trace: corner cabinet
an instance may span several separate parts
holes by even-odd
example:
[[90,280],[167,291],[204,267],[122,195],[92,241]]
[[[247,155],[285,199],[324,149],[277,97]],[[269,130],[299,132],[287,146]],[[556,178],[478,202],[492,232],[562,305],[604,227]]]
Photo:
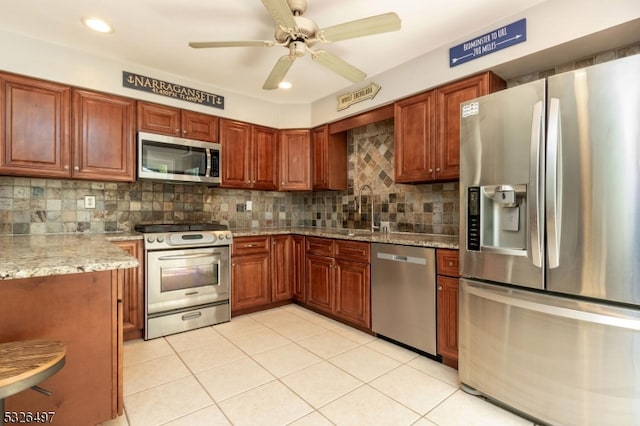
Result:
[[84,179],[134,182],[135,178],[135,100],[117,96],[83,90],[73,89],[73,164],[72,177]]
[[279,137],[278,154],[279,162],[279,190],[288,191],[302,191],[311,190],[311,147],[310,134],[309,130],[297,129],[291,130],[279,130]]
[[395,162],[395,181],[399,183],[409,183],[456,180],[459,178],[459,138],[460,104],[465,101],[503,89],[507,84],[490,71],[482,74],[465,79],[398,101],[394,104]]
[[306,237],[306,244],[306,305],[310,307],[333,316],[358,327],[369,330],[371,326],[371,318],[370,309],[371,301],[370,278],[370,243],[312,237]]
[[438,325],[437,350],[438,354],[442,356],[443,363],[454,368],[458,367],[458,291],[459,287],[458,268],[458,250],[452,250],[438,249],[436,256],[437,260],[436,264],[437,270],[437,321]]
[[0,73],[0,174],[29,176],[69,178],[71,174],[70,151],[70,123],[71,91],[70,87],[35,79]]
[[347,133],[345,132],[330,134],[328,124],[311,130],[312,160],[312,186],[313,190],[347,190]]
[[138,130],[142,131],[186,138],[210,142],[217,142],[219,130],[219,117],[187,110],[184,110],[159,104],[145,102],[139,101],[137,111],[137,120]]
[[272,190],[278,190],[278,153],[277,149],[278,145],[277,130],[269,128],[232,120],[220,119],[220,141],[223,153],[222,158],[222,180],[221,187],[226,188]]

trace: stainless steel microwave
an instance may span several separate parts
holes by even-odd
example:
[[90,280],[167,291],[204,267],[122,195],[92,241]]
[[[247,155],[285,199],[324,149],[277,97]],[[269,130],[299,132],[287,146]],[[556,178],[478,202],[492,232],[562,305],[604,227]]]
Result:
[[215,185],[220,184],[221,180],[220,168],[221,162],[221,147],[219,143],[207,142],[143,132],[138,132],[137,175],[139,179],[147,179],[159,181],[166,181],[180,183],[203,183]]

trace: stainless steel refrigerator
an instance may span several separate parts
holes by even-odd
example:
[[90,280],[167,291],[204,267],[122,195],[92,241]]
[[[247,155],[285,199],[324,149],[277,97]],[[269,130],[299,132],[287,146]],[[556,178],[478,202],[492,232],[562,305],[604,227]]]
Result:
[[535,81],[461,104],[460,251],[459,376],[465,390],[479,393],[539,421],[556,425],[640,425],[640,54]]

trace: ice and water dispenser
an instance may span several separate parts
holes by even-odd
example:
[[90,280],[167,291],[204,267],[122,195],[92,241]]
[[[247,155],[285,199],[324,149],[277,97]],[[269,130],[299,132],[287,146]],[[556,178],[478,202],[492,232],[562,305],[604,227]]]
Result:
[[506,254],[526,256],[527,232],[527,210],[526,199],[527,185],[523,184],[511,185],[506,185],[469,186],[467,196],[467,249],[475,251],[502,252]]

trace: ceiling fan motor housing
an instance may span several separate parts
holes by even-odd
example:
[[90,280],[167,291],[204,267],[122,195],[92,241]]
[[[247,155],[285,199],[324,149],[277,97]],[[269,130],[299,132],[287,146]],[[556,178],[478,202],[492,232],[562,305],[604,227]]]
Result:
[[[292,29],[284,29],[280,26],[276,27],[274,37],[278,43],[286,43],[289,41],[302,41],[306,42],[314,38],[319,29],[317,25],[313,20],[300,16],[294,16],[296,24],[296,28]],[[314,43],[310,43],[311,46]]]

